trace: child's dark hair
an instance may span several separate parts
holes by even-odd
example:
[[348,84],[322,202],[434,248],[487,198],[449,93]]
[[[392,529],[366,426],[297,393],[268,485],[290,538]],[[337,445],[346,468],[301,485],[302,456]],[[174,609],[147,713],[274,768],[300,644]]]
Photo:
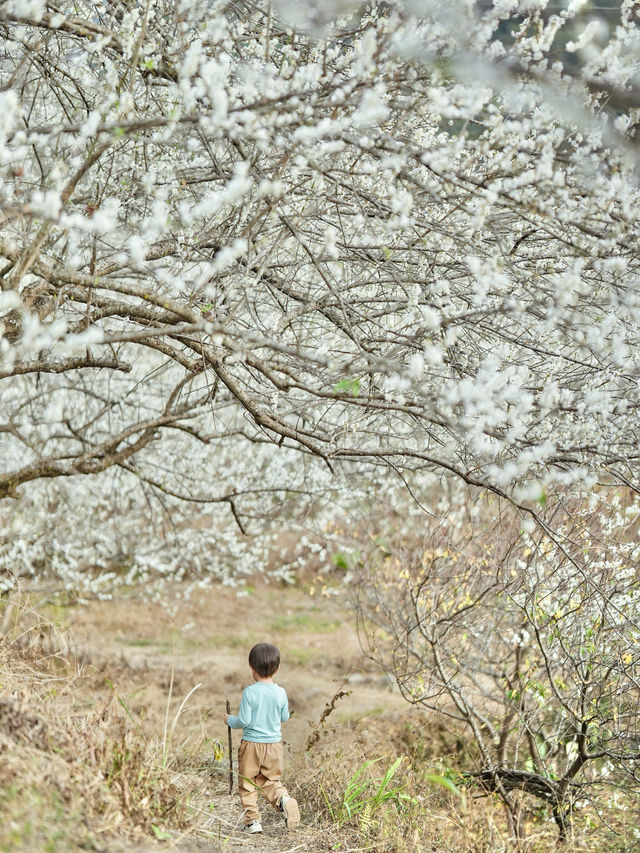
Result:
[[264,678],[270,677],[279,669],[280,663],[280,653],[277,647],[268,643],[257,643],[251,650],[249,654],[249,665],[257,674]]

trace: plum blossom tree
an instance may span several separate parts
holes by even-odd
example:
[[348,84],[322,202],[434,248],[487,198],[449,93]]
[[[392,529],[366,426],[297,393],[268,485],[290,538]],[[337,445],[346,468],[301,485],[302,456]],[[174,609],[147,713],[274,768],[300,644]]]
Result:
[[[357,609],[363,646],[397,683],[405,699],[417,708],[437,713],[458,731],[466,732],[471,746],[454,764],[454,772],[485,794],[495,794],[504,806],[513,840],[522,843],[533,810],[555,820],[561,842],[571,839],[573,815],[588,813],[607,824],[601,812],[637,804],[639,745],[638,641],[640,637],[637,587],[640,550],[628,531],[638,528],[639,501],[621,493],[610,502],[594,495],[589,501],[568,502],[558,511],[557,526],[572,543],[566,554],[542,533],[523,534],[512,512],[497,520],[486,500],[467,506],[455,491],[441,498],[442,522],[420,535],[415,525],[380,525],[381,518],[370,524],[370,546],[358,555]],[[624,804],[617,798],[620,790],[630,799]],[[575,569],[579,552],[581,571]]]
[[[173,516],[177,501],[224,506],[240,529],[297,494],[310,496],[307,507],[362,478],[364,494],[391,476],[427,507],[426,473],[447,472],[472,487],[490,490],[545,525],[539,509],[556,489],[605,483],[637,489],[638,417],[637,156],[634,148],[637,38],[634,4],[623,2],[611,33],[570,2],[559,15],[546,13],[546,3],[448,4],[396,3],[358,4],[356,14],[324,27],[320,9],[352,15],[354,3],[309,5],[301,22],[287,3],[161,1],[92,3],[10,0],[2,5],[0,164],[2,169],[0,395],[4,468],[0,476],[6,530],[32,495],[55,494],[54,482],[70,478],[85,507],[93,495],[140,489],[146,500],[163,500]],[[580,63],[566,68],[553,59],[553,44],[569,31]]]
[[[232,579],[264,566],[289,577],[299,557],[283,552],[280,520],[317,521],[318,535],[304,545],[316,560],[344,534],[322,531],[344,509],[373,508],[379,496],[418,529],[431,512],[455,530],[456,505],[442,507],[440,481],[463,502],[480,492],[513,509],[513,545],[492,575],[469,543],[475,562],[412,559],[399,587],[369,576],[366,589],[400,632],[395,674],[410,701],[442,708],[441,695],[477,740],[479,781],[502,797],[518,836],[517,789],[549,802],[562,835],[589,773],[634,774],[637,677],[636,557],[628,544],[632,514],[616,510],[615,522],[583,520],[589,501],[639,491],[638,121],[640,108],[638,10],[633,0],[607,4],[603,18],[580,0],[467,2],[251,2],[247,0],[5,0],[0,6],[0,542],[4,591],[20,576],[52,573],[68,587],[88,585],[100,595],[119,580],[215,575]],[[473,538],[489,523],[474,516]],[[585,530],[609,544],[585,544]],[[266,537],[245,536],[265,522]],[[422,519],[406,510],[407,495]]]

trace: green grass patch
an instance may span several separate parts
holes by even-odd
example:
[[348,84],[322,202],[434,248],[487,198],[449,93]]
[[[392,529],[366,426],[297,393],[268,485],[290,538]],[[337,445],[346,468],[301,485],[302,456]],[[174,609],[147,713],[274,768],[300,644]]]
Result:
[[287,661],[295,666],[307,666],[313,658],[313,654],[310,650],[297,648],[287,649]]
[[165,651],[171,648],[171,644],[165,640],[163,641],[147,638],[131,638],[123,640],[123,644],[134,647],[155,647]]
[[270,630],[277,631],[287,631],[295,629],[301,629],[313,633],[322,633],[335,631],[341,624],[338,620],[328,619],[323,615],[319,608],[314,608],[310,611],[288,614],[279,617],[270,623]]

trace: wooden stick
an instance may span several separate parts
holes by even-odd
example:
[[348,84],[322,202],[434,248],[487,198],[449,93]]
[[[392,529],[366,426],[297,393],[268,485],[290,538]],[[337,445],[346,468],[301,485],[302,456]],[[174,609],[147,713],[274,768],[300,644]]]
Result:
[[[233,758],[232,735],[231,728],[232,727],[228,726],[228,739],[229,761],[229,794],[232,794],[233,790]],[[226,703],[226,709],[227,715],[231,713],[230,701],[227,698]]]

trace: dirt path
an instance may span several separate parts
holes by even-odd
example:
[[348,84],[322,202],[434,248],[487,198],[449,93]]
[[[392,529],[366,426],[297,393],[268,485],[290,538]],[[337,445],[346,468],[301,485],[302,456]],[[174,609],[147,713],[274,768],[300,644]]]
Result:
[[103,602],[95,601],[72,610],[70,629],[78,648],[85,651],[92,662],[108,661],[117,669],[119,664],[132,683],[116,683],[122,695],[130,694],[134,709],[145,710],[148,722],[164,720],[168,690],[173,669],[173,702],[179,701],[197,684],[201,684],[182,713],[182,723],[208,714],[207,735],[226,743],[226,729],[223,720],[226,697],[230,699],[233,710],[237,710],[242,690],[251,680],[246,658],[252,644],[265,639],[279,646],[283,658],[277,681],[286,688],[294,715],[282,730],[288,751],[302,749],[311,730],[309,724],[317,721],[327,702],[342,685],[353,692],[341,701],[332,721],[342,723],[407,707],[382,675],[362,654],[353,625],[345,608],[333,599],[313,599],[300,590],[258,586],[249,595],[224,587],[203,591],[196,600],[182,601],[169,592],[173,614],[165,606],[134,598]]
[[[260,586],[241,591],[224,587],[203,590],[185,601],[182,587],[167,592],[168,605],[145,601],[137,597],[102,602],[94,601],[57,615],[67,622],[78,650],[85,653],[89,666],[104,670],[104,695],[94,695],[93,701],[104,701],[113,685],[132,715],[144,718],[145,728],[161,737],[167,721],[172,723],[185,696],[198,684],[175,723],[172,746],[187,756],[185,767],[175,768],[178,773],[192,775],[198,784],[191,805],[200,812],[205,840],[169,838],[168,845],[189,853],[205,849],[230,851],[255,850],[284,853],[327,849],[325,836],[302,805],[302,825],[295,834],[287,834],[281,815],[263,807],[263,834],[257,837],[244,835],[238,796],[228,794],[227,769],[227,731],[223,718],[227,696],[236,711],[243,687],[251,681],[246,657],[252,644],[265,639],[278,645],[283,659],[277,681],[286,688],[294,715],[283,728],[287,785],[295,785],[294,769],[323,710],[339,688],[352,692],[340,700],[329,721],[333,728],[407,709],[379,671],[364,658],[346,608],[333,598],[313,598],[298,589]],[[212,758],[212,745],[216,740],[224,745],[225,755],[218,763]],[[158,848],[151,841],[119,849],[140,852]],[[239,744],[240,732],[234,732],[234,754]]]
[[[243,831],[241,814],[237,796],[228,794],[227,790],[217,789],[210,799],[212,815],[207,827],[213,832],[213,842],[226,851],[269,851],[269,853],[287,853],[291,851],[320,850],[323,846],[316,827],[307,820],[294,832],[287,832],[282,816],[268,807],[261,807],[263,834],[249,835]],[[215,841],[218,834],[219,841]]]

